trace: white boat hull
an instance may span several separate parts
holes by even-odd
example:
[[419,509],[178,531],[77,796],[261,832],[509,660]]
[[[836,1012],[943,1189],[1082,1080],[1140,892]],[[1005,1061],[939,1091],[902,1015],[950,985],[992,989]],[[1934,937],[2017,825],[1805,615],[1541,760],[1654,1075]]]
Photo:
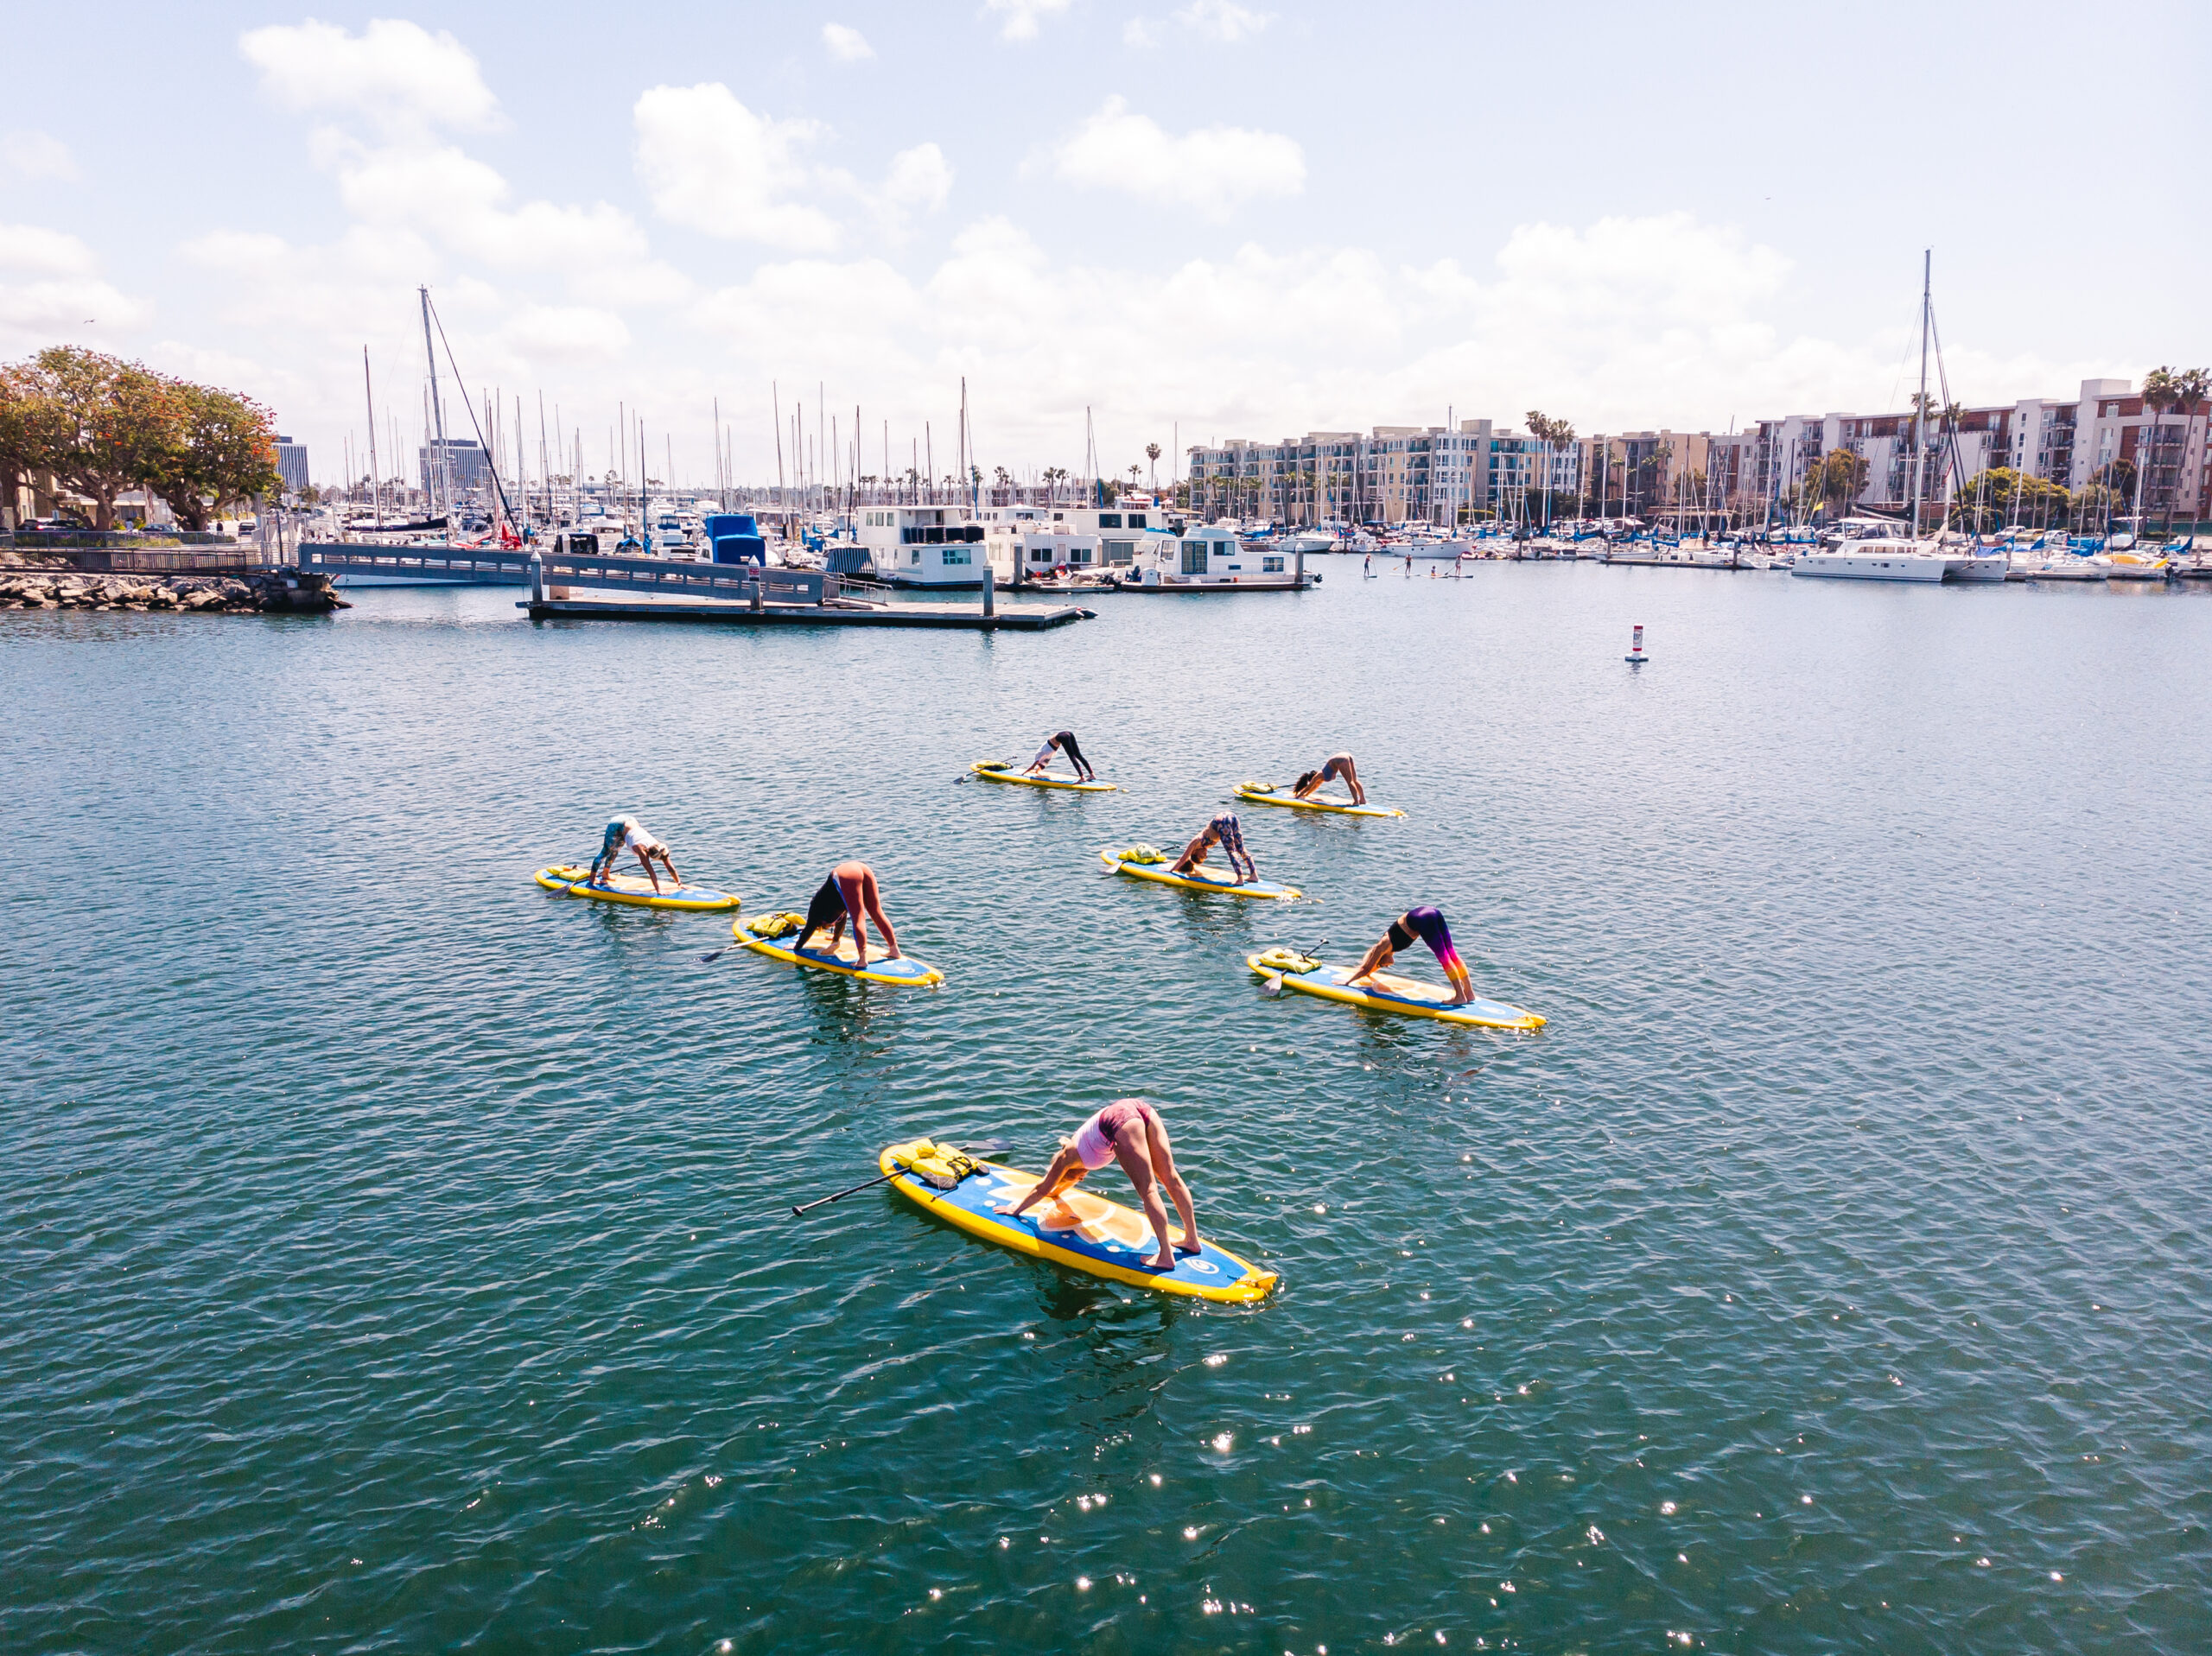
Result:
[[1859,554],[1838,551],[1808,550],[1798,554],[1792,566],[1792,574],[1798,576],[1905,582],[1942,582],[1959,560],[1929,555],[1898,551]]

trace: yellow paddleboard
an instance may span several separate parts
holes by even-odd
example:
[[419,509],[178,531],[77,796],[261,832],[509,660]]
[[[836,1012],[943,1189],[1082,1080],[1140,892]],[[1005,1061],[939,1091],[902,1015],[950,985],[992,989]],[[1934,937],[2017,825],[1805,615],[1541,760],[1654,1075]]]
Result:
[[[1077,1187],[1014,1219],[996,1209],[1012,1205],[1035,1186],[1039,1176],[992,1164],[949,1190],[939,1189],[905,1169],[914,1144],[887,1146],[879,1157],[879,1169],[899,1194],[972,1235],[1016,1252],[1098,1277],[1167,1293],[1232,1303],[1250,1303],[1262,1298],[1277,1285],[1278,1277],[1205,1239],[1197,1254],[1177,1254],[1172,1270],[1153,1270],[1144,1264],[1158,1244],[1142,1213]],[[1171,1240],[1179,1242],[1185,1234],[1171,1222]],[[1119,1171],[1110,1165],[1093,1180]]]
[[787,915],[772,914],[733,923],[733,936],[747,948],[789,964],[842,974],[871,982],[906,987],[931,987],[944,981],[944,974],[927,963],[903,955],[892,960],[873,948],[866,968],[860,967],[856,946],[849,935],[841,938],[834,953],[824,947],[826,934],[817,932],[805,952],[794,948],[799,935],[795,929],[781,937],[764,936],[753,928],[772,929]]
[[1116,790],[1116,784],[1095,780],[1084,781],[1042,774],[1027,774],[1015,771],[995,761],[978,760],[971,763],[970,771],[982,778],[991,781],[1073,791],[1101,792]]
[[1108,849],[1099,852],[1100,860],[1123,874],[1184,889],[1210,891],[1250,898],[1297,899],[1302,896],[1300,890],[1263,880],[1238,885],[1230,875],[1209,871],[1204,865],[1189,873],[1173,873],[1169,863],[1146,864],[1127,860],[1120,851]]
[[1301,973],[1264,962],[1262,955],[1246,956],[1250,970],[1271,981],[1280,974],[1283,989],[1374,1011],[1432,1018],[1447,1023],[1522,1031],[1531,1031],[1546,1025],[1544,1017],[1519,1007],[1480,998],[1459,1006],[1451,1006],[1448,988],[1386,972],[1377,972],[1355,987],[1347,984],[1357,967],[1317,962],[1310,970]]
[[614,904],[666,910],[696,911],[731,910],[741,907],[738,896],[708,888],[663,885],[657,891],[650,880],[638,875],[619,874],[601,882],[590,882],[588,866],[555,865],[537,870],[534,877],[541,886],[576,897]]
[[1329,796],[1318,794],[1303,799],[1294,796],[1290,787],[1247,782],[1238,784],[1234,792],[1238,798],[1252,803],[1362,817],[1404,817],[1403,810],[1352,803],[1348,796]]

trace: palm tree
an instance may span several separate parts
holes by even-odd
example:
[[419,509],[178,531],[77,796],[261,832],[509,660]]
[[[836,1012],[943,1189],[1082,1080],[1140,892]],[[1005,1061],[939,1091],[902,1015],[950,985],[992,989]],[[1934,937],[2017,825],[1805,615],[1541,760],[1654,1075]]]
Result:
[[[2144,428],[2139,444],[2135,510],[2139,519],[2144,510],[2145,479],[2152,468],[2163,415],[2182,403],[2181,377],[2168,366],[2161,365],[2145,376],[2141,395],[2144,406],[2152,417]],[[2171,492],[2167,500],[2169,531],[2171,527]]]
[[1155,441],[1147,443],[1144,453],[1151,465],[1151,480],[1153,492],[1156,498],[1158,491],[1156,463],[1162,451],[1161,447]]

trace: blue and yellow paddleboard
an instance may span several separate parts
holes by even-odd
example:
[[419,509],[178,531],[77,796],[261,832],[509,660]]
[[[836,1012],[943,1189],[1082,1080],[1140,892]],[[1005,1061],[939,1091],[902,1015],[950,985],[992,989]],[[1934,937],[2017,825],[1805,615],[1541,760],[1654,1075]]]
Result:
[[1433,1018],[1443,1022],[1520,1031],[1536,1031],[1547,1023],[1542,1016],[1510,1005],[1478,998],[1460,1006],[1449,1005],[1449,989],[1387,972],[1375,973],[1359,987],[1347,986],[1357,967],[1317,962],[1311,969],[1300,973],[1254,954],[1246,957],[1250,970],[1271,981],[1280,975],[1283,989],[1375,1011]]
[[534,878],[545,889],[563,891],[571,896],[613,904],[674,910],[711,911],[736,910],[741,906],[739,897],[707,887],[665,886],[657,891],[650,880],[636,875],[619,874],[604,882],[590,882],[588,866],[555,865],[537,870]]
[[1026,774],[996,761],[978,760],[971,763],[970,770],[976,775],[986,780],[1072,791],[1101,792],[1116,790],[1116,784],[1096,780],[1085,781],[1043,774]]
[[1173,873],[1169,863],[1147,864],[1129,860],[1120,850],[1106,849],[1099,852],[1100,860],[1123,874],[1184,889],[1210,891],[1250,898],[1298,899],[1303,895],[1300,890],[1263,880],[1238,885],[1231,876],[1209,870],[1203,865],[1188,873]]
[[834,973],[870,982],[905,987],[929,987],[943,982],[944,974],[931,965],[906,955],[891,960],[873,949],[866,968],[859,966],[857,949],[850,935],[841,938],[834,953],[816,945],[803,952],[793,947],[799,934],[795,929],[780,937],[761,936],[761,930],[776,929],[783,921],[796,919],[803,923],[804,916],[781,912],[733,922],[732,933],[736,941],[748,949],[789,964]]
[[1249,782],[1239,783],[1235,790],[1236,796],[1247,802],[1313,811],[1370,818],[1402,817],[1407,814],[1402,810],[1352,803],[1348,796],[1328,796],[1318,793],[1306,798],[1294,797],[1291,787]]
[[[879,1169],[902,1196],[970,1234],[1024,1254],[1086,1273],[1163,1292],[1226,1302],[1248,1303],[1263,1298],[1277,1284],[1278,1277],[1206,1240],[1196,1255],[1179,1255],[1171,1271],[1155,1271],[1143,1264],[1157,1245],[1143,1214],[1077,1187],[1015,1219],[994,1209],[1016,1202],[1037,1183],[1039,1176],[985,1162],[984,1171],[944,1190],[906,1170],[900,1156],[916,1146],[904,1144],[887,1147],[879,1157]],[[1171,1223],[1172,1239],[1179,1241],[1184,1233]],[[1119,1171],[1110,1167],[1093,1178]]]

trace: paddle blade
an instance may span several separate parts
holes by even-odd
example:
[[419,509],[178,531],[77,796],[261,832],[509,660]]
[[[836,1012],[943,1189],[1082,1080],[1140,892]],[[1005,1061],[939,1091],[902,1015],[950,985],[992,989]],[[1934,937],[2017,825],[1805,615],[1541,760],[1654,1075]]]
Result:
[[702,955],[698,957],[698,963],[704,964],[713,962],[727,951],[727,946]]
[[1279,997],[1283,991],[1283,980],[1281,974],[1275,974],[1268,979],[1264,986],[1264,993],[1270,997]]

